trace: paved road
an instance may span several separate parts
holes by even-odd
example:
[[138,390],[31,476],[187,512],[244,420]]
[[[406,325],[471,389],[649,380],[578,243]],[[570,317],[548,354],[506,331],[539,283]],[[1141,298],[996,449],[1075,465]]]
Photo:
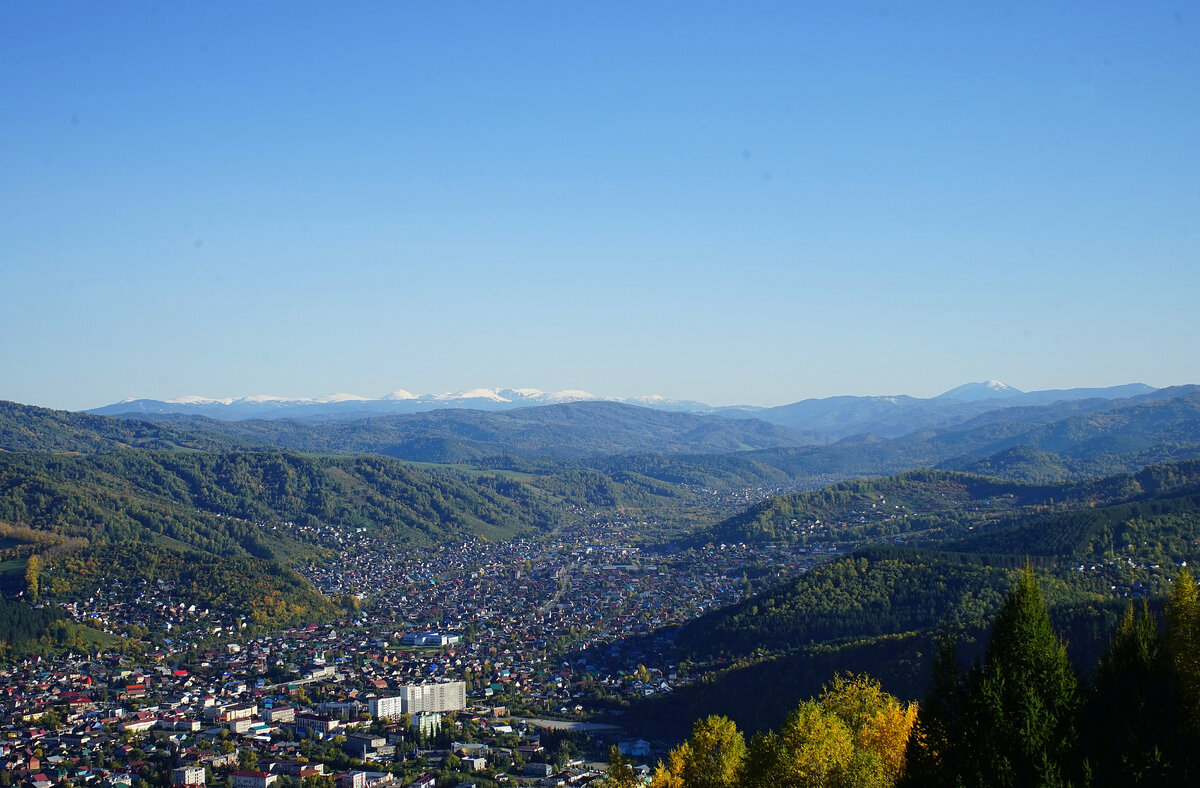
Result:
[[515,721],[524,722],[529,725],[556,730],[597,731],[614,731],[621,730],[620,726],[609,724],[585,722],[581,721],[569,721],[535,718],[513,717]]

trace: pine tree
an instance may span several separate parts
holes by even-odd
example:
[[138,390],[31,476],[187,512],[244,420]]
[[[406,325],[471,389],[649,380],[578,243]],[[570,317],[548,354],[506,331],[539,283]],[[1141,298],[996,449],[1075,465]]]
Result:
[[1139,613],[1131,604],[1119,624],[1109,649],[1096,666],[1092,689],[1083,718],[1088,766],[1096,787],[1137,785],[1142,786],[1176,784],[1172,776],[1171,758],[1172,743],[1178,724],[1177,704],[1170,691],[1157,624],[1145,603]]
[[1036,577],[1028,565],[1001,607],[985,653],[985,659],[969,699],[977,750],[969,765],[968,783],[984,786],[1063,786],[1072,770],[1077,738],[1075,719],[1079,703],[1078,679],[1068,660],[1065,646],[1053,632]]
[[957,656],[958,638],[949,624],[944,624],[934,641],[935,651],[929,687],[921,704],[915,725],[908,741],[905,776],[901,784],[921,788],[949,788],[955,785],[959,775],[965,771],[973,735],[968,730],[967,700],[964,683]]

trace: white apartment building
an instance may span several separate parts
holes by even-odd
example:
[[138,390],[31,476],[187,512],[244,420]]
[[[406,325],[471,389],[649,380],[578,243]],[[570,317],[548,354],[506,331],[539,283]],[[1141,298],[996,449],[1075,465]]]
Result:
[[465,681],[413,685],[407,685],[400,688],[400,695],[394,697],[371,699],[368,705],[368,710],[373,718],[395,718],[402,714],[416,714],[422,712],[446,712],[466,709]]
[[403,714],[403,698],[398,696],[383,698],[374,698],[369,700],[368,705],[368,711],[371,716],[376,719],[385,718],[396,718]]

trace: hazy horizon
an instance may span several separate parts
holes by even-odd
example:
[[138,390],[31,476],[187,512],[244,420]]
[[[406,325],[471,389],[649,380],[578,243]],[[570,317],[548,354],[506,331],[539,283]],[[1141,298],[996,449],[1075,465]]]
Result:
[[[585,393],[599,401],[624,401],[639,405],[638,399],[661,398],[671,401],[694,402],[713,407],[774,407],[811,399],[822,399],[830,397],[895,397],[906,396],[922,399],[936,398],[962,386],[985,384],[997,379],[978,381],[968,381],[945,390],[929,394],[895,391],[857,392],[841,392],[815,397],[799,397],[779,402],[755,400],[752,394],[730,402],[710,402],[691,396],[664,395],[658,392],[597,392],[578,389],[549,390],[518,386],[475,387],[453,391],[416,392],[401,388],[381,393],[369,393],[341,391],[315,395],[280,392],[255,392],[211,395],[203,394],[180,394],[162,397],[131,396],[105,402],[94,402],[76,406],[49,405],[37,402],[25,402],[21,404],[80,412],[122,403],[148,400],[179,404],[194,400],[192,404],[235,403],[259,399],[319,404],[324,403],[361,400],[375,402],[391,399],[407,399],[393,396],[399,391],[418,399],[434,401],[453,401],[473,395],[483,398],[488,391],[503,395],[507,392],[535,392],[545,395],[565,393]],[[1160,386],[1138,381],[1129,381],[1101,386],[1069,386],[1046,388],[1024,388],[999,381],[1025,394],[1050,390],[1088,388],[1111,388],[1129,385],[1147,385],[1155,390],[1194,384],[1187,382],[1173,382]]]

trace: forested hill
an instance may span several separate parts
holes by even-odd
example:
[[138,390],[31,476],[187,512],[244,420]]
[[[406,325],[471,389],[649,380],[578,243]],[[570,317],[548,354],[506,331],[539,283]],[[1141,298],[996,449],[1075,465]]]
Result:
[[66,600],[80,598],[116,583],[159,581],[190,590],[190,604],[224,610],[265,626],[296,624],[328,617],[333,608],[290,566],[331,555],[343,536],[359,531],[398,546],[426,545],[473,536],[501,538],[547,526],[554,514],[533,489],[502,478],[481,478],[470,483],[447,474],[426,474],[384,457],[317,458],[273,452],[207,452],[127,450],[87,456],[0,452],[0,547],[4,552],[0,580],[8,592]]
[[1063,417],[1057,408],[1019,408],[993,412],[948,429],[922,430],[898,439],[884,439],[870,435],[855,436],[831,445],[761,450],[741,454],[741,458],[778,469],[795,479],[828,475],[838,478],[881,476],[921,467],[937,467],[991,474],[1028,482],[1056,482],[1133,471],[1150,464],[1200,458],[1200,392],[1189,386],[1174,390],[1164,390],[1132,403],[1124,400],[1104,409]]
[[947,527],[964,527],[967,519],[978,522],[994,520],[1027,506],[1047,503],[1056,493],[1063,498],[1062,486],[1031,486],[988,477],[949,471],[919,470],[889,477],[841,482],[819,490],[770,498],[698,533],[689,540],[692,544],[717,543],[783,542],[809,548],[828,548],[894,538],[911,538]]
[[[1040,485],[1052,485],[1114,474],[1134,472],[1149,464],[1200,458],[1200,394],[1193,386],[1159,391],[1134,401],[1091,400],[1063,405],[1005,408],[948,429],[924,430],[901,438],[885,439],[870,435],[855,436],[831,445],[813,445],[718,454],[632,454],[597,456],[572,461],[612,474],[627,470],[664,481],[714,488],[790,485],[804,489],[815,489],[840,480],[885,476],[915,469],[934,467]],[[480,460],[484,465],[546,473],[550,459],[509,454]]]
[[102,453],[130,448],[223,451],[241,448],[270,448],[265,444],[234,436],[222,435],[189,426],[185,429],[134,419],[117,419],[43,408],[0,400],[0,451],[17,452]]
[[783,542],[808,547],[836,547],[890,539],[930,543],[967,536],[974,530],[1006,523],[1048,510],[1052,513],[1068,508],[1106,505],[1178,492],[1200,491],[1200,460],[1146,467],[1136,473],[1049,484],[1030,484],[953,471],[924,469],[882,478],[846,481],[814,491],[770,498],[690,537],[689,543]]
[[[681,657],[717,667],[710,680],[662,701],[642,705],[632,716],[660,722],[713,713],[728,713],[750,728],[777,724],[786,707],[746,700],[813,695],[836,670],[868,671],[898,695],[917,699],[924,689],[935,630],[947,622],[968,642],[978,643],[1020,567],[1031,560],[1039,574],[1056,627],[1066,638],[1073,660],[1086,669],[1094,665],[1130,598],[1162,599],[1181,565],[1200,562],[1200,461],[1152,466],[1137,473],[1058,487],[1027,487],[954,474],[910,474],[865,485],[898,501],[941,489],[948,503],[928,510],[960,525],[947,527],[926,546],[875,546],[840,556],[785,584],[691,622],[674,633]],[[996,493],[1013,496],[1013,506],[1001,517],[984,517],[968,504],[978,495]],[[815,513],[824,501],[863,501],[852,487],[840,485],[827,495],[797,496]],[[1048,492],[1063,496],[1039,502]],[[978,655],[968,647],[967,660]]]
[[[268,556],[264,532],[292,541],[309,539],[303,534],[323,528],[365,528],[399,542],[432,544],[449,537],[473,534],[506,535],[546,525],[551,515],[518,484],[486,477],[471,485],[451,477],[414,471],[399,462],[382,457],[318,458],[272,452],[195,453],[129,450],[96,456],[0,454],[0,519],[100,541],[155,541],[155,534],[212,553]],[[295,529],[277,529],[284,522],[294,523]],[[262,525],[276,526],[265,532]]]
[[373,453],[417,461],[456,463],[509,454],[565,459],[641,452],[662,453],[715,453],[812,444],[815,438],[811,434],[757,420],[669,412],[610,402],[580,402],[496,412],[454,409],[326,423],[273,420],[226,422],[200,417],[163,415],[154,417],[157,422],[181,431],[196,429],[295,451],[350,454]]
[[0,409],[0,447],[12,451],[109,451],[127,446],[216,450],[272,447],[280,450],[328,454],[372,453],[423,462],[472,464],[553,473],[565,463],[575,468],[588,466],[609,474],[627,471],[669,482],[721,487],[785,484],[809,486],[847,478],[880,476],[922,467],[939,467],[1036,483],[1051,483],[1134,470],[1152,463],[1200,457],[1200,391],[1182,386],[1131,400],[1094,400],[996,410],[955,426],[921,430],[896,439],[862,435],[819,446],[814,435],[761,421],[665,412],[608,402],[583,402],[499,412],[448,410],[329,423],[272,420],[228,422],[189,416],[158,415],[153,422],[85,416],[10,405]]

